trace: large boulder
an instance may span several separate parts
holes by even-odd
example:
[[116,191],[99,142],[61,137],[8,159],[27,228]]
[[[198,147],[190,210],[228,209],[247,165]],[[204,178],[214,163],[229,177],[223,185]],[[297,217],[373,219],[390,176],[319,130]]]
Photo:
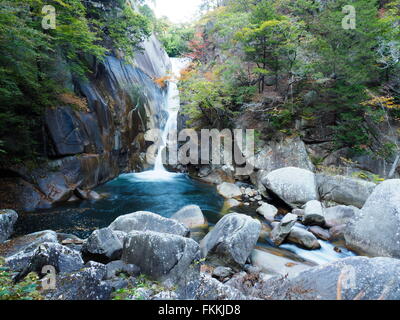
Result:
[[335,226],[345,224],[349,222],[355,215],[359,210],[357,207],[351,206],[338,205],[333,207],[327,208],[324,211],[324,216],[327,224],[331,226]]
[[400,283],[398,280],[400,276],[400,260],[388,258],[375,258],[371,259],[364,257],[351,257],[303,271],[295,277],[291,279],[274,278],[265,282],[264,287],[264,298],[280,300],[400,300]]
[[376,187],[374,191],[368,199],[364,206],[349,223],[345,231],[345,238],[347,245],[356,250],[361,250],[361,251],[374,256],[386,256],[400,258],[400,179],[394,179],[385,181]]
[[56,289],[45,292],[46,299],[51,300],[108,300],[111,298],[112,286],[103,279],[105,275],[103,268],[99,268],[98,265],[94,265],[92,264],[82,270],[70,273],[64,273],[59,275],[56,279]]
[[102,228],[94,231],[84,243],[82,248],[82,252],[86,260],[91,260],[101,262],[107,262],[120,259],[122,253],[123,243],[115,232],[109,228]]
[[171,219],[177,220],[188,228],[193,229],[193,228],[205,226],[207,222],[199,206],[195,205],[189,205],[184,207],[171,216]]
[[6,257],[6,262],[8,266],[15,270],[21,270],[27,265],[34,254],[35,251],[39,245],[47,242],[58,243],[57,233],[53,231],[49,230],[38,232],[19,237],[11,240],[9,240],[2,244],[0,244],[0,255]]
[[302,228],[297,227],[293,227],[286,239],[287,242],[296,244],[297,245],[302,248],[309,250],[314,250],[319,249],[322,247],[321,246],[314,234]]
[[250,255],[256,244],[261,231],[261,223],[247,215],[235,213],[232,213],[224,216],[200,243],[201,252],[203,257],[212,257],[226,265],[234,267],[243,266]]
[[13,210],[3,209],[5,210],[0,210],[0,243],[5,241],[6,240],[12,235],[13,231],[14,224],[15,224],[18,218],[18,214]]
[[183,236],[188,236],[190,232],[189,229],[179,222],[175,220],[162,217],[162,216],[150,212],[140,211],[118,217],[109,227],[112,230],[118,231],[122,231],[126,233],[133,231],[152,231]]
[[133,264],[139,267],[141,272],[157,280],[171,279],[174,283],[186,275],[190,268],[198,268],[195,262],[199,260],[200,256],[199,250],[199,246],[194,240],[177,235],[171,234],[160,233],[152,231],[133,231],[125,237],[122,259],[126,264]]
[[217,190],[220,195],[227,199],[241,197],[242,195],[242,193],[240,189],[237,185],[230,183],[225,182],[217,186]]
[[291,167],[274,170],[263,178],[262,182],[266,188],[288,204],[294,207],[302,205],[312,200],[318,200],[319,197],[317,192],[315,176],[313,172],[303,169]]
[[278,209],[272,205],[271,205],[267,203],[263,203],[256,211],[256,212],[264,217],[267,221],[272,222],[275,220],[275,217],[278,212]]
[[289,213],[285,215],[285,216],[273,229],[271,233],[271,239],[277,246],[281,245],[286,238],[289,234],[296,223],[298,218],[297,215],[296,215]]
[[53,266],[57,273],[68,273],[80,270],[84,265],[82,258],[80,253],[65,246],[55,243],[50,242],[46,243],[40,244],[33,254],[29,262],[24,265],[23,264],[17,265],[11,260],[7,261],[13,270],[21,270],[14,280],[18,281],[22,279],[31,272],[35,272],[40,275],[44,266]]
[[312,201],[307,202],[304,209],[303,224],[309,226],[319,226],[323,227],[326,223],[324,215],[324,207],[323,209],[322,203],[316,200],[312,200]]
[[374,183],[359,179],[343,176],[333,176],[326,174],[317,174],[316,179],[319,192],[324,200],[332,201],[344,205],[351,205],[360,208],[363,206],[367,199],[371,194],[376,186]]

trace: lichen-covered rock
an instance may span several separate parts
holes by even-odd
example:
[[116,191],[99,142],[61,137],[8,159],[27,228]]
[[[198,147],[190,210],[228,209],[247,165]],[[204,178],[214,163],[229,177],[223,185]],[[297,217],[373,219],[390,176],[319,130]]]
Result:
[[103,274],[102,269],[95,266],[89,266],[80,271],[65,274],[65,273],[59,275],[56,279],[56,289],[45,292],[46,298],[50,300],[107,300],[111,299],[112,287],[108,282],[102,280]]
[[199,246],[194,240],[177,235],[161,233],[152,231],[133,231],[126,236],[124,244],[122,259],[126,264],[133,264],[139,267],[141,272],[157,280],[163,280],[167,278],[171,279],[175,282],[183,278],[190,268],[197,269],[200,267],[195,263],[200,259]]
[[123,243],[117,235],[109,228],[102,228],[94,231],[84,243],[82,248],[82,252],[85,258],[85,259],[97,261],[102,262],[107,262],[120,259],[122,253]]
[[1,255],[6,258],[6,262],[8,266],[15,270],[20,270],[24,268],[32,257],[35,251],[39,245],[48,242],[57,243],[58,241],[56,232],[49,230],[37,232],[6,241],[6,242],[0,245],[0,249]]
[[335,262],[311,268],[300,273],[296,277],[289,279],[276,278],[266,281],[264,285],[264,298],[268,299],[285,300],[400,300],[400,283],[398,280],[400,276],[400,260],[389,258],[380,258],[352,257],[350,258],[342,259]]
[[281,245],[286,238],[289,234],[297,221],[297,216],[290,213],[289,213],[285,215],[285,216],[273,229],[271,233],[271,239],[277,246]]
[[0,211],[0,243],[5,241],[6,240],[12,235],[13,231],[14,224],[15,224],[18,218],[18,214],[13,210],[5,209],[1,210]]
[[246,297],[238,290],[230,286],[225,285],[213,278],[207,275],[202,273],[200,277],[200,284],[197,289],[194,297],[198,300],[246,300]]
[[67,273],[80,270],[84,265],[80,253],[57,243],[53,243],[43,243],[39,245],[28,262],[26,264],[22,264],[17,265],[14,260],[7,260],[8,265],[12,266],[12,269],[16,271],[20,271],[18,275],[15,277],[15,281],[21,280],[31,272],[35,272],[38,274],[42,274],[43,267],[48,266],[54,267],[57,273]]
[[221,261],[223,265],[227,265],[234,267],[243,266],[254,248],[261,232],[261,223],[247,215],[232,213],[224,216],[200,243],[201,252],[203,257],[212,257]]
[[312,200],[318,200],[318,197],[315,176],[313,172],[303,169],[290,167],[279,169],[271,172],[263,178],[262,182],[266,188],[288,204],[294,207],[304,204]]
[[112,230],[118,231],[122,231],[126,233],[133,231],[152,231],[183,236],[185,237],[189,235],[190,230],[181,223],[177,221],[172,219],[168,219],[156,214],[150,212],[140,211],[118,217],[109,227]]
[[384,182],[377,186],[361,210],[356,213],[354,218],[349,222],[345,231],[345,236],[346,244],[354,249],[359,250],[374,256],[386,256],[400,258],[400,179],[393,179]]
[[207,222],[199,206],[195,205],[189,205],[184,207],[171,216],[171,219],[177,220],[188,228],[192,229],[193,228],[205,226]]

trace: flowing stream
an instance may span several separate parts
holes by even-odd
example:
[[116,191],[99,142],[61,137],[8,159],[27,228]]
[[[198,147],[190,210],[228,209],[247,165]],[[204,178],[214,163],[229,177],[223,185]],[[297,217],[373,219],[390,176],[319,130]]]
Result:
[[[168,118],[162,134],[162,142],[155,161],[154,169],[140,173],[123,174],[112,181],[96,188],[96,192],[106,196],[98,201],[80,201],[63,204],[47,210],[22,214],[15,227],[17,236],[47,229],[65,233],[71,233],[84,238],[97,228],[102,228],[107,226],[119,216],[137,211],[150,211],[168,217],[184,206],[191,204],[197,204],[201,208],[210,225],[215,225],[227,212],[223,210],[224,199],[216,193],[215,187],[192,179],[184,174],[168,172],[164,167],[162,161],[162,151],[166,146],[168,133],[177,129],[177,116],[180,104],[179,93],[176,82],[170,81],[168,91]],[[299,271],[303,268],[332,261],[354,255],[355,254],[341,247],[341,252],[334,251],[335,245],[325,241],[320,241],[322,249],[311,251],[302,249],[292,244],[284,244],[278,248],[263,236],[251,258],[260,265],[274,265],[272,269],[266,266],[266,271],[277,272]],[[256,207],[238,207],[230,210],[248,214],[260,220],[263,225],[263,231],[269,232],[271,227],[255,213]],[[173,72],[176,76],[188,61],[181,59],[172,59]]]

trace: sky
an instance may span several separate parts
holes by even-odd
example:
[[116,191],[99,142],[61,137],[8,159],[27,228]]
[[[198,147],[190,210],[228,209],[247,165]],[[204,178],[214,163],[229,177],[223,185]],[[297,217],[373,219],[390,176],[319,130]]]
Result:
[[187,22],[190,21],[198,10],[201,0],[155,0],[155,7],[153,7],[157,17],[167,16],[172,22],[177,23]]

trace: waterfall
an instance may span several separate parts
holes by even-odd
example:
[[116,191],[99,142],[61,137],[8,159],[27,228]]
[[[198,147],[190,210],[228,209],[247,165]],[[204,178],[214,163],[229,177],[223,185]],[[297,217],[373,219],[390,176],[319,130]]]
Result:
[[167,96],[167,103],[166,108],[168,115],[167,121],[162,132],[161,138],[162,140],[159,147],[153,171],[161,173],[162,172],[167,172],[163,164],[163,153],[168,143],[168,134],[171,132],[177,131],[177,118],[180,106],[180,101],[179,92],[177,84],[180,75],[180,71],[184,69],[188,65],[189,60],[184,58],[171,58],[172,70],[172,75],[173,79],[169,82]]

